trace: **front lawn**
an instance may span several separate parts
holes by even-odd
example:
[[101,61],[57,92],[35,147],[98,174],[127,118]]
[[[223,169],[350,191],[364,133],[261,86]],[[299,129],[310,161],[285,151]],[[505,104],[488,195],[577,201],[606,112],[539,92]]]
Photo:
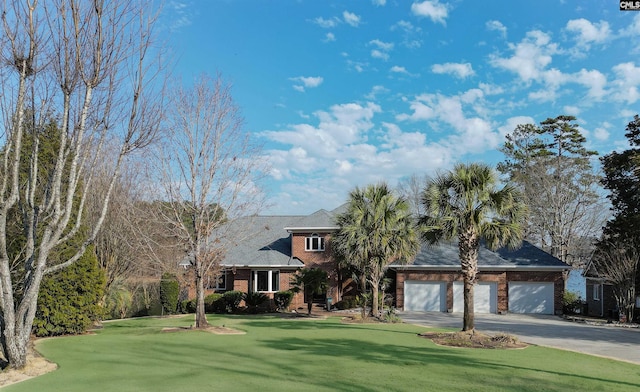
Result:
[[2,392],[27,391],[112,391],[116,392],[133,391],[175,392],[184,391],[504,391],[563,391],[567,390],[594,391],[640,390],[640,366],[616,361],[536,346],[514,350],[487,350],[441,347],[416,336],[426,328],[404,324],[342,324],[339,318],[319,319],[283,319],[272,316],[209,316],[210,323],[247,331],[246,335],[219,335],[198,331],[161,332],[163,327],[186,326],[193,322],[193,315],[180,318],[142,319],[109,323],[94,335],[48,339],[38,343],[37,349],[49,359],[59,364],[59,369],[46,375],[4,388]]

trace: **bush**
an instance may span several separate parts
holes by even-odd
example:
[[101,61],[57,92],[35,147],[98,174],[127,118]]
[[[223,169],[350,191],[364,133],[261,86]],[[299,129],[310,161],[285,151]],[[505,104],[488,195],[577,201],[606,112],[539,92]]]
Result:
[[344,296],[342,300],[336,303],[335,306],[338,310],[352,309],[357,307],[357,303],[356,298],[355,296]]
[[176,276],[172,274],[168,273],[164,273],[161,278],[160,287],[160,300],[164,310],[169,314],[173,314],[177,313],[178,308],[179,290],[179,283]]
[[284,311],[290,307],[294,294],[293,292],[289,291],[280,291],[274,294],[274,300],[276,307],[278,311]]
[[223,300],[225,311],[228,313],[233,313],[237,312],[240,303],[243,299],[244,293],[235,290],[233,291],[228,291],[223,294]]
[[36,314],[33,325],[33,331],[36,336],[55,336],[67,334],[78,334],[83,333],[92,326],[94,322],[101,319],[105,313],[99,302],[104,294],[105,282],[104,273],[99,267],[97,258],[93,247],[89,247],[80,259],[68,267],[43,278],[39,293]]
[[580,296],[575,292],[565,291],[563,297],[563,313],[568,314],[574,314],[581,313],[584,305],[584,302]]
[[249,292],[244,294],[244,299],[250,313],[258,313],[260,306],[270,299],[266,294],[259,292]]
[[225,307],[223,300],[223,294],[218,293],[214,293],[205,297],[204,304],[205,302],[205,313],[224,313]]
[[191,299],[189,300],[185,300],[181,302],[181,306],[182,312],[187,313],[195,313],[196,311],[196,299]]

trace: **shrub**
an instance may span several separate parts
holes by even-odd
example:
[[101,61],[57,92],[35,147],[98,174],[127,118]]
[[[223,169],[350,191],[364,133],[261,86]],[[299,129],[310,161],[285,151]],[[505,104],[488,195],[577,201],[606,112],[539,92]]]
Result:
[[348,309],[352,309],[357,307],[356,297],[354,296],[344,296],[341,301],[337,302],[335,305],[336,308],[342,310]]
[[563,313],[568,314],[572,314],[581,313],[584,303],[581,297],[575,292],[565,291],[563,297]]
[[223,301],[226,312],[231,313],[237,312],[240,303],[243,299],[244,293],[235,290],[233,291],[228,291],[223,294]]
[[194,298],[195,299],[186,300],[181,302],[181,308],[182,312],[187,313],[195,313],[196,311],[196,299]]
[[105,306],[108,311],[111,318],[118,318],[122,319],[127,317],[130,313],[133,302],[133,296],[126,283],[121,277],[113,281],[111,285],[110,285],[106,294]]
[[390,323],[401,323],[402,319],[397,315],[395,308],[391,307],[389,307],[385,310],[384,315],[384,321]]
[[222,298],[223,298],[223,294],[218,293],[214,293],[205,297],[204,301],[205,307],[205,313],[224,313],[225,307]]
[[93,247],[89,247],[81,258],[70,266],[43,278],[39,293],[36,314],[33,325],[33,331],[35,335],[41,337],[83,333],[92,326],[94,322],[102,318],[104,311],[100,305],[100,301],[104,293],[105,283],[104,273],[99,267],[97,258]]
[[259,292],[249,292],[244,294],[244,299],[250,313],[258,313],[260,306],[270,299],[266,294]]
[[289,291],[280,291],[274,294],[274,300],[276,307],[278,311],[285,311],[291,304],[294,294],[293,292]]
[[177,310],[179,295],[179,283],[176,276],[170,273],[164,273],[161,278],[160,287],[160,300],[164,310],[169,314],[175,314]]

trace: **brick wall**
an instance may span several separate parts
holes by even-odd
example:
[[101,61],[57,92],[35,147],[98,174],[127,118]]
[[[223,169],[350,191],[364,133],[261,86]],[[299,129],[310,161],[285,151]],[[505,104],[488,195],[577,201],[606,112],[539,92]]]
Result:
[[[305,264],[305,268],[319,268],[327,272],[329,280],[329,286],[327,290],[327,296],[332,298],[333,304],[341,299],[342,291],[338,277],[337,270],[337,265],[334,259],[331,244],[331,237],[330,233],[316,233],[320,236],[324,238],[325,247],[325,251],[305,251],[305,239],[311,235],[311,233],[292,233],[292,256],[298,258]],[[302,302],[304,300],[302,295]]]

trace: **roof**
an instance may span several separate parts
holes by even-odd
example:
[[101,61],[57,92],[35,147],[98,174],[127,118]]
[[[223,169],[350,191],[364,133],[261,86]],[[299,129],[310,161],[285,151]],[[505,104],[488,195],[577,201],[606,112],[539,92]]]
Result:
[[[568,269],[571,267],[555,257],[526,241],[523,241],[522,246],[514,250],[503,248],[493,251],[482,245],[479,250],[478,259],[478,270],[526,270],[555,271]],[[405,265],[394,263],[390,267],[397,269],[436,270],[460,270],[460,265],[458,245],[457,241],[443,242],[434,246],[423,244],[414,261]]]
[[244,217],[226,225],[224,235],[227,251],[221,265],[228,267],[247,267],[258,268],[262,267],[281,268],[291,267],[296,268],[305,266],[302,262],[291,255],[291,237],[290,232],[326,232],[338,229],[334,222],[334,218],[338,209],[331,211],[320,209],[312,214],[304,216],[297,215],[279,216],[258,216]]

